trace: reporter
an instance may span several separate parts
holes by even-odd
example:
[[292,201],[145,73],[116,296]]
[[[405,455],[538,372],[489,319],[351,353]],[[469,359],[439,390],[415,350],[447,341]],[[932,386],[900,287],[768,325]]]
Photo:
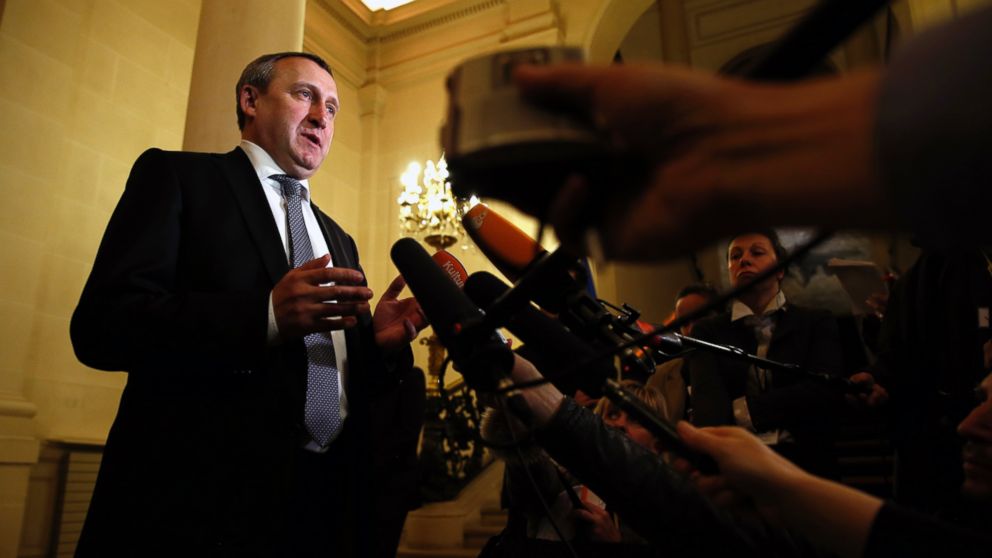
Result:
[[697,429],[686,423],[679,423],[678,430],[687,445],[711,456],[719,463],[720,476],[707,478],[695,474],[698,487],[709,493],[728,485],[752,497],[764,512],[782,518],[786,525],[807,537],[817,548],[845,557],[872,556],[986,556],[992,542],[989,531],[992,500],[992,374],[983,380],[978,390],[983,401],[959,424],[958,431],[966,440],[963,496],[979,504],[970,508],[970,530],[887,503],[851,488],[810,475],[774,453],[752,436],[736,428],[724,427]]
[[[733,552],[737,556],[812,556],[812,549],[788,531],[760,521],[746,523],[735,519],[702,496],[683,474],[669,467],[653,452],[637,443],[616,429],[606,425],[600,418],[564,396],[552,384],[543,384],[521,392],[533,415],[536,440],[552,458],[566,468],[605,501],[610,502],[624,522],[653,545],[657,555],[709,557]],[[512,378],[517,383],[540,379],[541,375],[532,364],[517,356]]]
[[[663,549],[704,556],[711,552],[757,555],[807,556],[832,553],[843,557],[908,556],[985,556],[992,540],[987,531],[963,529],[927,516],[910,512],[845,486],[812,476],[765,447],[757,438],[734,426],[696,429],[684,422],[677,426],[687,445],[716,459],[721,473],[709,478],[693,472],[697,484],[709,494],[730,488],[754,500],[759,521],[736,521],[689,487],[682,476],[560,394],[552,385],[546,384],[521,392],[533,413],[536,436],[546,451],[604,498],[618,503],[617,511],[637,532]],[[992,374],[980,386],[985,399],[958,428],[968,440],[966,494],[983,499],[987,510],[992,484]],[[513,372],[514,382],[537,380],[542,376],[529,362],[517,357]]]
[[[567,552],[559,537],[569,541],[580,554],[585,557],[636,558],[653,555],[644,538],[636,534],[617,518],[612,506],[586,487],[567,470],[554,461],[521,432],[516,435],[526,438],[512,451],[506,451],[512,439],[508,429],[517,420],[511,416],[509,425],[502,409],[492,408],[484,414],[480,429],[483,439],[493,445],[497,456],[506,462],[501,501],[508,514],[506,527],[487,544],[482,556],[489,558],[504,556],[566,556]],[[620,432],[641,446],[655,453],[660,450],[659,442],[651,432],[604,397],[593,411],[608,426]],[[645,403],[661,419],[665,414],[665,401],[659,393],[632,380],[624,380],[622,385]]]

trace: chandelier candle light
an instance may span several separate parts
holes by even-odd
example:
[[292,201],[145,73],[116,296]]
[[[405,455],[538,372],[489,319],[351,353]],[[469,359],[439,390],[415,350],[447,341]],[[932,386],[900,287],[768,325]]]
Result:
[[462,232],[461,215],[468,209],[480,201],[474,195],[467,201],[453,196],[448,178],[447,164],[443,154],[436,163],[428,159],[423,167],[417,162],[410,163],[400,179],[403,189],[397,200],[400,207],[399,217],[404,234],[416,237],[423,237],[424,242],[436,249],[446,248],[457,243]]

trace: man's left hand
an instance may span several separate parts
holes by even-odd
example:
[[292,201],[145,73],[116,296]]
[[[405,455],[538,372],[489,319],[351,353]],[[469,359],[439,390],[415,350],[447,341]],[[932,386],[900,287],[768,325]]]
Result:
[[396,350],[415,339],[420,330],[428,325],[427,319],[415,298],[411,297],[402,299],[397,298],[405,287],[405,282],[401,276],[397,276],[388,287],[376,306],[373,316],[372,323],[377,345],[387,351]]

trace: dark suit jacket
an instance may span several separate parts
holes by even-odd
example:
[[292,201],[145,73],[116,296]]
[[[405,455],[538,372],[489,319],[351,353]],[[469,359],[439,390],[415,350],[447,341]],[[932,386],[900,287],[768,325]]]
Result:
[[[288,270],[287,258],[262,188],[246,155],[239,148],[225,155],[151,150],[138,157],[107,230],[70,327],[77,358],[95,369],[128,371],[128,380],[108,440],[96,488],[79,545],[79,555],[145,554],[277,554],[282,547],[296,456],[305,437],[303,414],[306,385],[306,354],[302,339],[271,347],[266,342],[269,291]],[[368,399],[379,383],[390,381],[391,370],[373,341],[370,314],[346,332],[350,371],[347,377],[349,412],[342,438],[347,444],[334,444],[332,451],[348,452],[347,486],[368,486],[371,467]],[[354,241],[320,210],[314,207],[336,266],[360,269]],[[413,365],[410,353],[402,355],[403,366]]]
[[[823,444],[822,435],[835,428],[843,408],[843,400],[839,392],[820,383],[784,372],[772,372],[772,389],[756,397],[749,397],[747,401],[753,424],[759,432],[779,428],[789,430],[800,443],[815,438],[815,444]],[[789,304],[779,316],[767,354],[768,359],[802,366],[812,371],[838,374],[842,369],[842,353],[835,319],[827,311],[813,310]],[[698,351],[688,359],[692,390],[693,423],[706,426],[735,424],[731,401],[745,395],[748,364]],[[736,346],[751,354],[757,351],[757,341],[752,330],[740,322],[733,323],[729,312],[701,320],[693,327],[693,336],[718,344]],[[818,451],[814,461],[824,458]]]

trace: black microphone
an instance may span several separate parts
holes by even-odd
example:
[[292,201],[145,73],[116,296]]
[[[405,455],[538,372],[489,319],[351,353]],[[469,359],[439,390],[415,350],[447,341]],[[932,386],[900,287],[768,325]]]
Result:
[[654,373],[655,362],[651,354],[639,346],[625,346],[640,333],[609,312],[583,288],[585,280],[584,268],[577,266],[578,259],[561,248],[539,258],[510,290],[505,292],[486,309],[491,324],[501,324],[533,301],[541,308],[557,315],[558,319],[574,334],[590,343],[601,343],[609,347],[625,347],[619,353],[622,371],[626,375],[642,380]]
[[[517,352],[535,364],[542,374],[563,393],[572,395],[579,389],[593,397],[599,397],[606,377],[616,377],[617,373],[612,363],[613,358],[593,360],[597,353],[591,346],[571,333],[557,320],[543,313],[528,303],[504,317],[498,322],[525,343]],[[464,292],[479,307],[487,309],[511,287],[489,272],[477,272],[470,275],[464,286]]]
[[396,242],[391,249],[391,258],[416,298],[442,344],[447,348],[452,359],[471,387],[483,391],[496,391],[512,369],[513,354],[492,329],[472,327],[482,322],[484,314],[458,287],[445,271],[441,269],[421,245],[413,239],[405,238]]
[[[504,326],[525,343],[518,353],[531,346],[531,351],[526,357],[563,393],[572,394],[577,387],[593,397],[605,395],[658,438],[664,448],[688,460],[697,469],[709,475],[718,471],[712,459],[688,449],[671,423],[655,414],[641,401],[615,381],[616,371],[610,363],[591,361],[595,353],[588,345],[570,333],[558,322],[528,304],[504,322]],[[509,286],[488,272],[478,272],[470,275],[464,286],[465,293],[479,306],[486,307],[508,290]],[[676,343],[665,334],[664,340]]]
[[532,413],[520,394],[512,391],[513,383],[510,377],[514,362],[514,356],[502,337],[484,322],[484,313],[470,301],[445,270],[440,267],[417,241],[409,238],[397,240],[391,250],[391,258],[410,288],[440,341],[446,347],[453,362],[471,388],[484,392],[507,391],[507,404],[516,416],[526,424],[532,423]]

